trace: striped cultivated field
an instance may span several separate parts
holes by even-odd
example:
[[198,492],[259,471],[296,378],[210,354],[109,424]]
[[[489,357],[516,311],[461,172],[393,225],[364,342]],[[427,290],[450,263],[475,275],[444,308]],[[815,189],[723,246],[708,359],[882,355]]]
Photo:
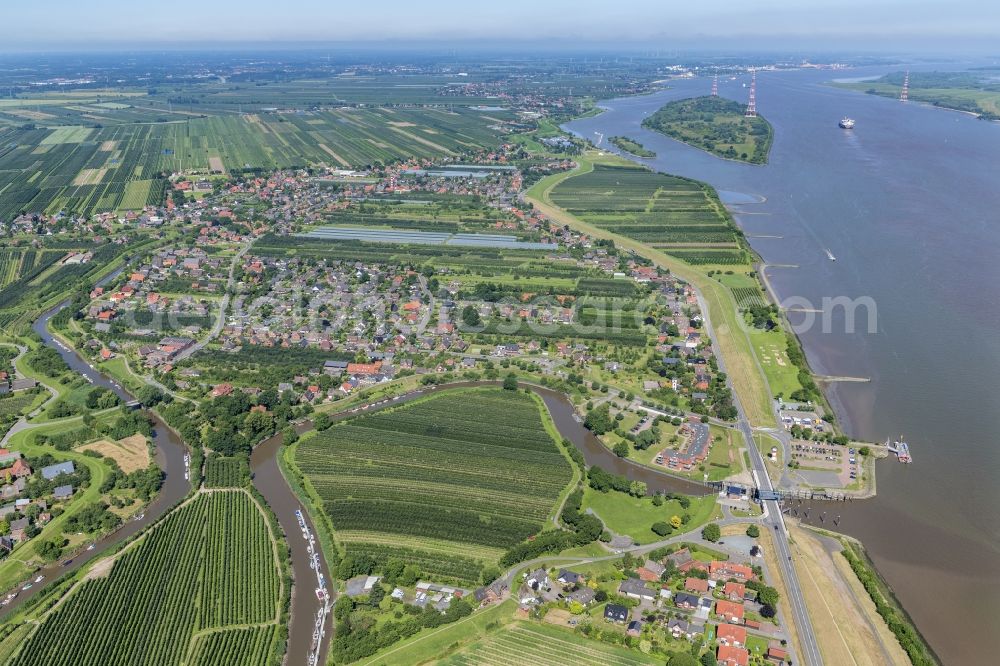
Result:
[[595,164],[592,170],[566,179],[557,185],[550,193],[552,203],[572,213],[578,218],[614,233],[629,237],[669,253],[693,265],[711,264],[724,266],[750,263],[749,254],[743,249],[739,232],[712,191],[703,184],[683,178],[657,173],[640,167]]
[[269,112],[209,116],[163,113],[157,123],[107,124],[97,128],[83,126],[0,128],[0,222],[6,222],[22,212],[84,214],[106,211],[135,210],[164,202],[167,173],[184,172],[232,171],[247,168],[269,170],[325,164],[336,167],[357,167],[409,158],[436,159],[494,146],[507,130],[502,124],[514,118],[508,114],[499,120],[466,108],[415,107],[394,109],[378,108],[333,108],[285,113]]
[[10,663],[15,666],[129,666],[175,664],[230,664],[234,666],[265,666],[281,659],[276,653],[280,589],[279,570],[266,518],[251,497],[243,491],[230,490],[205,493],[170,514],[166,520],[116,558],[103,572],[100,564],[47,613]]
[[476,642],[458,653],[438,662],[444,666],[514,666],[518,664],[531,664],[535,666],[562,666],[566,664],[577,666],[645,666],[663,662],[631,650],[603,644],[561,629],[538,624],[514,623]]
[[296,463],[323,502],[323,508],[347,553],[366,553],[383,562],[392,556],[417,565],[427,574],[474,584],[484,564],[495,562],[506,549],[540,531],[573,472],[544,427],[538,402],[528,394],[491,388],[443,392],[407,406],[354,418],[304,440],[296,452]]

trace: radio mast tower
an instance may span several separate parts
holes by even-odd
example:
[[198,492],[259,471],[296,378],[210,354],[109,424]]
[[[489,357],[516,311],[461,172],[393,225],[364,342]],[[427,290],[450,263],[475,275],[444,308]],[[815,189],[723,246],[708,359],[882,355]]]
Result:
[[909,78],[909,71],[907,70],[905,74],[904,79],[903,86],[900,95],[900,101],[905,102],[908,100]]
[[718,96],[718,75],[716,74],[713,78],[712,86],[711,91],[711,96]]
[[752,76],[748,104],[746,109],[745,116],[749,118],[757,117],[756,101],[755,97],[756,81],[756,70],[751,68]]

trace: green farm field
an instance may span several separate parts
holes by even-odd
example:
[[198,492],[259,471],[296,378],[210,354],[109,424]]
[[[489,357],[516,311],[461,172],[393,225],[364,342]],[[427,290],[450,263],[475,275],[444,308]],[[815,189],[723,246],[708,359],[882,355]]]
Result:
[[[755,351],[759,364],[767,379],[770,390],[773,397],[780,395],[787,397],[802,387],[798,377],[799,370],[790,360],[787,353],[787,339],[783,331],[779,329],[766,330],[754,328],[749,324],[745,327],[749,339]],[[733,271],[732,274],[716,273],[713,277],[730,289],[739,308],[745,310],[751,307],[767,305],[766,297],[758,281],[749,274],[741,271]]]
[[54,607],[41,613],[37,626],[8,664],[64,666],[167,664],[231,664],[235,666],[263,666],[275,662],[278,629],[280,581],[274,547],[265,516],[246,492],[229,490],[203,494],[179,508],[155,528],[111,560],[100,563]]
[[323,510],[335,530],[334,539],[349,554],[366,553],[382,563],[393,556],[417,565],[425,574],[475,584],[484,565],[496,562],[505,550],[542,530],[562,492],[573,477],[572,468],[545,427],[536,398],[528,394],[497,389],[468,389],[441,392],[409,405],[354,418],[304,440],[297,449],[295,463],[302,472],[311,491],[323,501]]
[[168,121],[137,124],[77,125],[48,128],[29,125],[7,129],[0,135],[5,147],[0,152],[0,220],[7,221],[22,212],[89,214],[102,211],[134,210],[164,202],[165,176],[175,172],[208,173],[222,164],[226,169],[270,169],[322,165],[334,167],[359,167],[406,158],[436,158],[454,156],[495,144],[504,133],[503,120],[464,108],[419,107],[415,108],[335,108],[300,111],[184,117]]
[[[30,313],[58,298],[68,289],[91,279],[99,277],[113,269],[120,256],[125,250],[125,246],[109,243],[97,246],[81,241],[73,246],[56,249],[20,250],[7,250],[21,253],[20,266],[15,270],[8,270],[5,279],[15,278],[0,288],[0,327],[13,332],[30,319]],[[93,253],[92,259],[85,263],[64,263],[60,261],[72,251],[79,252],[89,251]]]
[[788,356],[787,349],[788,342],[784,333],[780,330],[766,331],[751,329],[748,334],[754,347],[761,367],[768,380],[768,383],[774,397],[781,396],[787,398],[802,388],[798,375],[798,368],[792,364]]
[[714,194],[703,185],[687,179],[661,174],[637,166],[597,163],[590,171],[560,182],[550,193],[552,203],[594,225],[668,251],[691,264],[748,264],[749,256],[742,246],[739,232]]
[[564,664],[572,664],[582,666],[644,666],[661,662],[639,652],[591,640],[567,630],[536,623],[516,622],[503,627],[438,663],[449,666],[505,666],[512,663],[535,664],[542,666],[556,666]]
[[38,394],[23,392],[13,394],[9,394],[4,396],[0,396],[0,419],[10,416],[17,416],[27,411],[27,408],[35,404],[39,398]]
[[248,463],[243,459],[235,457],[227,457],[212,455],[205,460],[205,476],[204,483],[207,488],[238,487],[244,485],[249,476]]

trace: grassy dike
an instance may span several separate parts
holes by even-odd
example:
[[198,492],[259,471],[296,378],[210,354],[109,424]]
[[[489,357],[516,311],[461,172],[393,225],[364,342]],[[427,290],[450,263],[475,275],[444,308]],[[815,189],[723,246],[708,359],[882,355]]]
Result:
[[776,427],[771,404],[771,393],[731,290],[699,269],[643,243],[600,228],[583,221],[551,202],[550,194],[555,187],[569,178],[590,172],[595,164],[635,166],[632,161],[597,151],[589,151],[577,159],[578,169],[543,178],[525,193],[525,199],[551,219],[597,238],[613,240],[618,247],[635,252],[694,286],[704,298],[717,344],[733,386],[752,425],[759,427]]
[[[942,663],[919,631],[886,582],[879,574],[860,541],[849,536],[814,526],[796,524],[791,531],[796,548],[797,566],[811,568],[821,580],[814,599],[806,598],[811,612],[818,598],[825,608],[817,614],[823,617],[828,651],[834,642],[842,644],[839,660],[852,657],[859,663],[911,663],[917,666],[932,666]],[[824,593],[831,587],[839,587],[845,584],[851,589],[837,600]],[[834,540],[842,549],[824,548],[819,539]],[[834,637],[828,626],[837,627],[839,635]],[[820,635],[821,649],[825,639]],[[870,635],[875,630],[878,636]]]
[[887,583],[878,573],[860,542],[838,535],[845,547],[842,554],[873,602],[876,610],[894,635],[914,666],[933,666],[941,662],[926,642],[905,610],[895,597]]

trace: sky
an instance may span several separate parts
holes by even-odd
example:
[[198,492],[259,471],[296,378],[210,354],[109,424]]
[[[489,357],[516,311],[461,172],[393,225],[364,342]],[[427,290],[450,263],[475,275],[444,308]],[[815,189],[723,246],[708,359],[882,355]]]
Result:
[[397,42],[508,44],[540,43],[578,48],[597,43],[636,47],[717,48],[728,44],[738,48],[860,47],[941,50],[1000,50],[1000,0],[678,0],[376,0],[170,0],[155,2],[140,0],[39,0],[3,4],[4,39],[0,40],[0,51],[93,49],[112,50],[119,48],[253,44]]

